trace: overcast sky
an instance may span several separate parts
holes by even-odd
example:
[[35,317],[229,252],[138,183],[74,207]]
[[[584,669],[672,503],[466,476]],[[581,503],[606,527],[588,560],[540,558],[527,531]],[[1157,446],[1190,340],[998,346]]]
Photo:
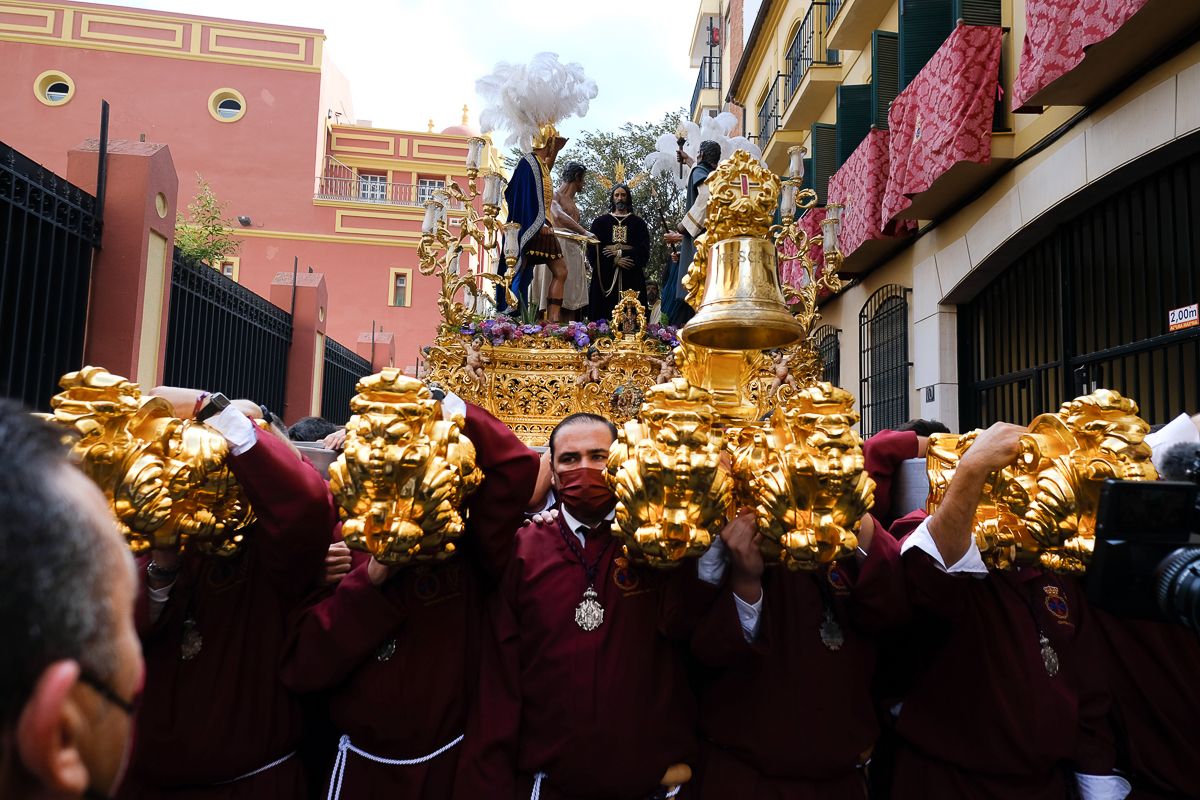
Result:
[[559,127],[569,136],[583,129],[612,129],[627,121],[646,121],[690,103],[696,72],[689,67],[688,44],[699,0],[491,0],[244,0],[127,0],[106,4],[324,29],[328,54],[351,82],[356,115],[381,127],[423,130],[431,117],[438,129],[460,123],[462,104],[470,105],[472,127],[477,127],[480,104],[474,93],[474,82],[500,60],[525,61],[541,50],[557,52],[563,61],[578,61],[600,87],[586,120],[572,120]]

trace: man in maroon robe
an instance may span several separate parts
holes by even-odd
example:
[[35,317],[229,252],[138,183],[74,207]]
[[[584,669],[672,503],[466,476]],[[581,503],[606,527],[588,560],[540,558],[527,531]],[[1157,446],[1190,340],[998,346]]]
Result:
[[508,427],[482,409],[449,395],[443,402],[444,414],[464,416],[463,431],[473,444],[484,481],[468,501],[466,528],[458,556],[446,562],[389,569],[363,553],[353,552],[350,572],[301,614],[295,624],[284,667],[284,682],[296,692],[322,692],[327,699],[329,717],[341,740],[326,762],[330,797],[443,800],[452,794],[469,700],[477,684],[481,629],[484,624],[483,600],[511,553],[513,533],[534,490],[539,464],[538,455],[519,440]]
[[602,417],[577,413],[559,423],[550,440],[554,486],[560,512],[557,518],[521,528],[495,604],[492,636],[485,646],[478,701],[468,725],[455,796],[463,800],[539,797],[543,800],[641,800],[664,788],[694,755],[694,704],[684,671],[680,644],[668,637],[666,627],[673,616],[667,583],[683,574],[639,569],[627,562],[610,530],[615,500],[603,474],[616,429]]
[[[230,446],[229,465],[253,507],[257,520],[246,532],[243,548],[232,557],[206,557],[158,550],[140,561],[139,629],[146,662],[146,676],[129,773],[119,798],[182,798],[204,800],[220,798],[293,799],[305,796],[304,773],[295,754],[302,732],[300,703],[280,682],[279,665],[286,641],[288,616],[317,581],[336,517],[332,495],[318,472],[277,435],[259,429],[233,404],[204,421],[225,436]],[[213,400],[201,398],[199,408],[206,408]]]
[[1011,572],[988,571],[970,532],[974,513],[989,473],[1014,460],[1022,427],[998,423],[980,435],[959,463],[942,505],[903,542],[901,552],[918,639],[908,642],[917,659],[912,684],[898,709],[896,731],[900,740],[891,797],[899,800],[934,798],[1066,800],[1071,782],[1085,800],[1125,797],[1129,784],[1112,773],[1116,755],[1107,718],[1109,703],[1095,622],[1075,581],[1030,567]]
[[[903,621],[906,609],[898,543],[868,515],[861,524],[857,557],[810,572],[794,572],[779,568],[764,571],[757,540],[735,526],[722,533],[718,548],[730,551],[730,578],[692,638],[693,653],[707,669],[700,682],[700,723],[704,752],[698,780],[699,798],[718,800],[738,797],[772,800],[860,800],[866,795],[864,769],[880,731],[870,691],[877,657],[873,635]],[[748,613],[756,598],[760,604],[758,614]]]

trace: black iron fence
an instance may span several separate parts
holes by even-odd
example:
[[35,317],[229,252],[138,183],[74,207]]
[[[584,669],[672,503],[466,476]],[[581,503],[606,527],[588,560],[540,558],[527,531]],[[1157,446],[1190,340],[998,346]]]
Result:
[[703,58],[699,69],[690,107],[691,117],[695,118],[696,113],[702,91],[710,89],[721,90],[721,56],[715,56],[707,56]]
[[248,398],[265,405],[282,416],[285,400],[286,365],[292,334],[292,318],[290,314],[206,265],[185,259],[177,249],[174,254],[164,380],[169,385],[221,391],[230,397]]
[[350,417],[349,404],[351,399],[355,394],[357,381],[373,372],[371,363],[330,337],[325,337],[322,394],[322,417],[339,425],[344,425]]
[[95,198],[0,142],[0,395],[17,398],[32,408],[47,409],[61,375],[82,366],[93,252],[99,243],[100,226]]
[[1036,415],[1057,410],[1062,402],[1098,388],[1113,388],[1139,402],[1141,416],[1153,424],[1200,409],[1200,326],[1171,331],[1169,312],[1200,300],[1200,228],[1194,223],[1200,214],[1200,156],[1194,155],[1148,176],[1062,224],[1008,267],[969,303],[959,306],[960,368],[965,377],[960,392],[962,430],[985,426],[999,420],[1026,424]]
[[860,403],[862,411],[862,432],[871,436],[881,430],[895,428],[909,418],[908,386],[911,363],[908,353],[908,299],[911,289],[892,283],[876,291],[866,302],[860,312]]
[[799,88],[804,77],[814,64],[829,65],[840,63],[838,51],[829,49],[827,45],[827,35],[830,22],[840,8],[840,1],[835,3],[813,3],[799,26],[786,54],[785,60],[788,72],[786,86],[787,94],[783,101],[785,105],[790,102]]
[[784,102],[781,97],[781,86],[789,77],[778,73],[758,110],[758,129],[759,143],[764,149],[769,141],[781,124],[782,115]]

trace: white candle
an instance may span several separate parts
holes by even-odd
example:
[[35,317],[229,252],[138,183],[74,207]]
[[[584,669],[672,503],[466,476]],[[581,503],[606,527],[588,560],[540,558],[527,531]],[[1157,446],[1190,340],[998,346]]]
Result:
[[431,199],[424,202],[425,213],[422,225],[422,234],[432,234],[437,226],[440,204]]
[[483,204],[493,206],[500,206],[506,183],[505,179],[500,174],[493,171],[488,171],[483,174],[484,187],[483,188]]
[[487,141],[480,137],[471,137],[467,143],[466,167],[469,169],[478,169],[481,163],[483,151]]
[[450,204],[451,198],[450,193],[443,189],[439,189],[432,193],[433,200],[438,204],[437,219],[438,223],[444,221],[446,217],[446,211]]
[[520,224],[516,222],[511,222],[504,225],[504,254],[506,258],[516,260],[519,256],[520,249],[519,246]]
[[823,233],[823,251],[827,255],[839,250],[839,240],[843,206],[836,204],[828,204],[826,211],[826,218],[822,221]]
[[797,190],[794,184],[788,182],[783,184],[782,188],[781,207],[781,217],[784,222],[788,221],[794,216],[796,209],[796,194]]
[[798,146],[793,146],[788,149],[789,163],[788,173],[789,177],[797,179],[803,179],[804,173],[804,158],[807,153],[805,148]]

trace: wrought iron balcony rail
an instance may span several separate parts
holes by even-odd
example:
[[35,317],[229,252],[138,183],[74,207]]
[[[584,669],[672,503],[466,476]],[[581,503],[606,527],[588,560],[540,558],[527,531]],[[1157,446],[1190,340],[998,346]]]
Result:
[[767,94],[759,108],[758,115],[758,144],[764,148],[781,124],[783,108],[786,103],[782,102],[781,89],[789,80],[789,76],[777,73]]
[[719,91],[721,87],[721,59],[719,55],[704,57],[699,69],[690,107],[691,115],[694,119],[698,107],[701,93],[707,89],[714,89]]
[[[431,197],[439,185],[420,185],[387,182],[385,176],[364,174],[330,156],[326,156],[325,168],[317,180],[318,184],[315,198],[323,200],[339,200],[387,205],[420,206]],[[447,207],[452,210],[462,210],[462,203],[452,199]]]
[[835,65],[841,63],[838,51],[827,47],[827,36],[830,23],[840,8],[843,0],[832,0],[828,2],[813,3],[800,25],[788,49],[786,56],[786,67],[788,71],[786,102],[790,102],[799,88],[804,77],[813,65]]

